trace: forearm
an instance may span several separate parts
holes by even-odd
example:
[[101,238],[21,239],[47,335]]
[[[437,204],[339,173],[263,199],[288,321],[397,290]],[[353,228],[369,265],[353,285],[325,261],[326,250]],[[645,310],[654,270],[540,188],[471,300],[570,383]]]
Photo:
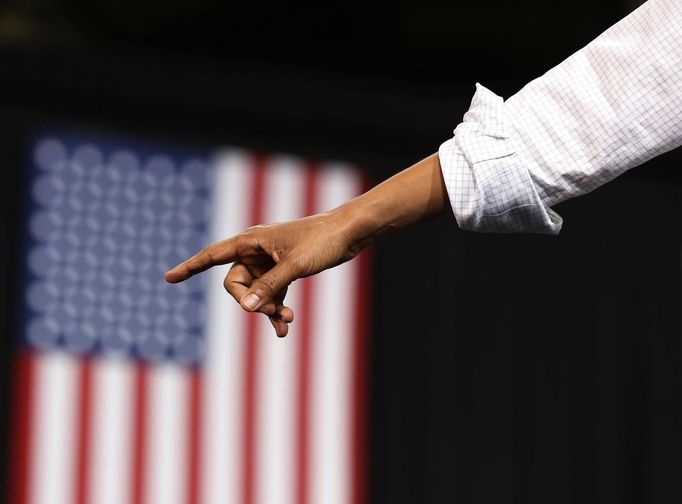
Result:
[[408,226],[443,212],[448,205],[447,194],[440,167],[438,155],[433,154],[397,174],[333,211],[351,242],[364,246],[385,234]]

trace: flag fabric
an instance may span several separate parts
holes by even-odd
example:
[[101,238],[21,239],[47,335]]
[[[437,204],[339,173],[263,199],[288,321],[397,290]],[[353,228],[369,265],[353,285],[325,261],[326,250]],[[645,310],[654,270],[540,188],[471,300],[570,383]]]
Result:
[[297,315],[287,338],[277,339],[265,316],[245,313],[223,289],[224,265],[176,286],[163,283],[163,272],[207,244],[234,235],[250,225],[292,219],[337,206],[363,191],[363,177],[357,168],[338,162],[309,163],[297,157],[256,154],[234,149],[199,155],[92,137],[40,136],[33,141],[27,179],[18,332],[13,390],[9,502],[43,504],[306,503],[361,503],[364,496],[365,412],[368,264],[365,256],[292,285],[287,298]]

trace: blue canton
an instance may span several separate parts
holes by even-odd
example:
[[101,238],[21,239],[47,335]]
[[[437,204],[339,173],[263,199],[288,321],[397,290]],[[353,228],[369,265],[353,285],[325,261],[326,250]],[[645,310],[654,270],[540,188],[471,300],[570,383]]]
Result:
[[27,277],[25,292],[26,313],[24,334],[28,344],[43,350],[61,349],[78,354],[97,354],[130,356],[149,361],[169,360],[191,365],[200,361],[204,350],[203,329],[203,280],[199,277],[179,285],[167,285],[162,278],[164,272],[205,245],[208,226],[209,184],[209,166],[202,158],[142,152],[138,149],[112,148],[94,143],[41,138],[33,146],[28,215]]

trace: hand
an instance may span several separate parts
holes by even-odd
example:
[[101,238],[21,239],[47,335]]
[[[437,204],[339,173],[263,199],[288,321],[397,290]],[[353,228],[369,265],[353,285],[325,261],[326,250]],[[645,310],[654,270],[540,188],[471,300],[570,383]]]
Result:
[[246,311],[258,311],[268,316],[278,337],[284,337],[288,331],[288,324],[294,320],[294,310],[284,305],[287,288],[294,280],[312,275],[351,259],[359,252],[362,246],[354,243],[346,234],[347,220],[336,211],[312,216],[288,222],[251,227],[238,235],[207,247],[166,273],[165,278],[168,282],[177,283],[185,280],[216,265],[233,263],[224,281],[224,287]]
[[443,212],[447,205],[447,194],[437,154],[433,154],[334,210],[293,221],[250,228],[236,236],[210,246],[166,273],[166,280],[174,284],[216,265],[234,262],[225,279],[224,287],[245,310],[262,312],[268,316],[278,336],[285,336],[294,317],[293,310],[283,304],[288,286],[296,279],[312,275],[351,259],[367,246],[383,235]]

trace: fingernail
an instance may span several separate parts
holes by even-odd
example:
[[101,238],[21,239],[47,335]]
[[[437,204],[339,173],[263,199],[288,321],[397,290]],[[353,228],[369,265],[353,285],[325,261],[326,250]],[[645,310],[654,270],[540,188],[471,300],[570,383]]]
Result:
[[247,295],[245,299],[243,301],[244,306],[250,310],[254,310],[256,307],[260,299],[255,293],[250,293],[252,294]]

